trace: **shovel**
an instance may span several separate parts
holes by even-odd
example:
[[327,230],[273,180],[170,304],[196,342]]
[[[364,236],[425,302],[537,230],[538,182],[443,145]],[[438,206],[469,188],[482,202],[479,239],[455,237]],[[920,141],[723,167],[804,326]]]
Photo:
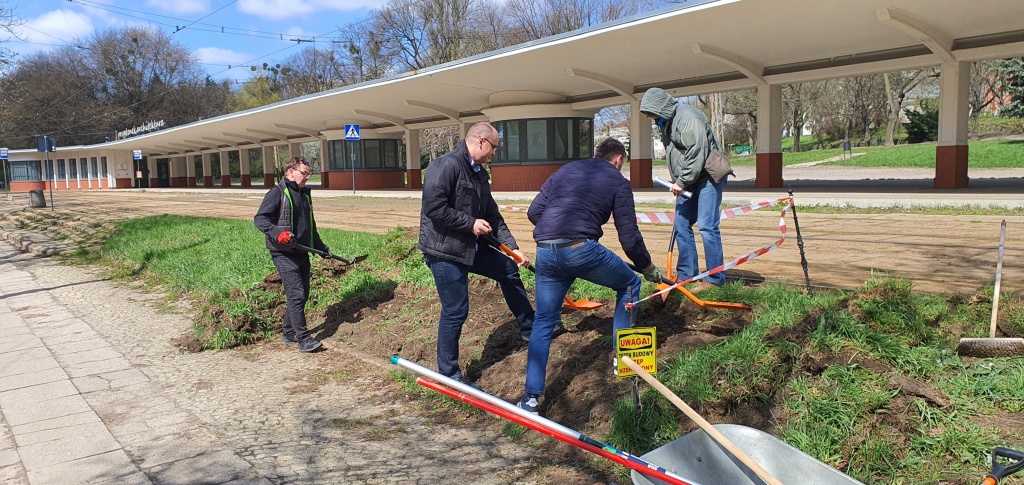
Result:
[[347,266],[355,264],[367,259],[368,254],[357,256],[351,259],[347,259],[329,252],[323,251],[298,244],[294,246],[299,249],[319,256],[326,259],[333,259],[341,262]]
[[[984,485],[996,485],[1004,478],[1024,468],[1024,453],[1015,450],[998,447],[994,447],[992,454],[992,470],[981,484]],[[1001,458],[1013,461],[1006,465],[999,464],[996,458]]]
[[[604,303],[595,302],[585,299],[573,300],[566,294],[563,307],[576,310],[593,310],[601,307],[605,305]],[[517,264],[521,264],[523,260],[505,245],[501,243],[491,234],[484,234],[484,238],[489,244],[498,249],[514,260]],[[536,273],[534,266],[529,264],[525,267],[533,273]]]
[[[752,309],[750,306],[742,303],[710,301],[700,299],[691,292],[682,286],[676,286],[675,289],[683,293],[689,299],[701,307],[723,308],[748,311]],[[676,284],[678,282],[662,277],[661,282],[656,285],[656,289],[660,291]],[[633,271],[643,274],[641,270],[637,269],[634,265],[626,263]],[[667,293],[662,296],[667,300]]]

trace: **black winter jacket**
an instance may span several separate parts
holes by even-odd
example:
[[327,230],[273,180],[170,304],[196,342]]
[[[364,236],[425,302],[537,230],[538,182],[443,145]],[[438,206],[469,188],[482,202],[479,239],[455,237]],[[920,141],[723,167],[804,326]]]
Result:
[[[293,232],[295,242],[302,245],[324,251],[328,248],[319,238],[312,212],[310,189],[306,187],[300,189],[295,182],[285,178],[267,193],[254,218],[254,223],[257,228],[266,235],[266,245],[272,254],[290,254],[303,253],[295,249],[281,246],[277,241],[278,235],[285,230]],[[289,191],[291,203],[291,223],[289,228],[279,224],[282,211],[282,198],[287,204],[288,198],[283,198],[285,188]]]
[[569,163],[557,170],[544,184],[528,210],[528,218],[535,225],[534,236],[535,241],[586,239],[599,240],[603,235],[602,226],[614,212],[614,221],[623,250],[637,268],[647,268],[651,263],[651,258],[637,224],[633,193],[629,183],[612,164],[602,158],[593,158]]
[[511,249],[519,249],[505,222],[490,192],[489,177],[486,169],[482,168],[477,173],[472,170],[466,142],[462,141],[454,150],[432,161],[426,170],[423,188],[420,229],[418,247],[424,253],[468,265],[474,262],[478,244],[485,245],[485,241],[478,241],[472,231],[476,219],[484,219],[489,223],[496,238]]

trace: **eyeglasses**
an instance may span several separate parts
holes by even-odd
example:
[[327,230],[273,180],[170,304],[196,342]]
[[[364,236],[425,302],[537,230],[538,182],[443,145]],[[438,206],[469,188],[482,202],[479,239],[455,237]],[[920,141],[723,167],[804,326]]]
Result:
[[297,169],[294,169],[295,171],[299,173],[304,177],[309,177],[311,172],[312,171],[307,170],[305,171]]
[[491,142],[488,138],[481,136],[480,139],[485,141],[489,144],[490,144],[493,149],[497,151],[498,145],[493,142]]

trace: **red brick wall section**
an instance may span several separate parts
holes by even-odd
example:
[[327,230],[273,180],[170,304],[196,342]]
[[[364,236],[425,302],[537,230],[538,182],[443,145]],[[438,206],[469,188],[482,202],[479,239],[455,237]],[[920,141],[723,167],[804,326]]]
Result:
[[203,186],[207,188],[211,188],[215,185],[213,183],[213,179],[212,175],[208,175],[210,176],[204,176],[203,179]]
[[782,174],[782,153],[756,153],[756,169],[755,188],[783,188],[784,184]]
[[555,164],[551,165],[527,165],[491,166],[492,191],[538,191],[543,184],[557,169],[561,168],[562,164]]
[[264,173],[264,188],[270,188],[274,186],[275,184],[275,177],[273,173]]
[[244,175],[241,175],[240,186],[243,188],[250,188],[251,186],[251,175],[246,174],[242,174]]
[[934,188],[938,189],[961,188],[965,188],[969,186],[968,168],[968,145],[956,145],[954,146],[937,146],[936,151],[936,173],[934,181]]
[[221,187],[223,188],[227,188],[232,187],[232,180],[230,176],[231,175],[222,175],[221,178]]
[[186,186],[189,187],[195,187],[197,186],[197,182],[195,177],[186,177]]
[[132,179],[128,178],[116,178],[115,181],[115,186],[117,189],[132,188]]
[[176,188],[183,187],[187,187],[187,177],[170,177],[170,186]]
[[322,172],[320,173],[321,177],[321,188],[324,189],[328,189],[330,188],[329,181],[330,183],[330,178],[329,176],[330,172]]
[[633,159],[629,161],[630,183],[631,187],[635,189],[640,188],[649,188],[653,187],[652,165],[652,159]]
[[[405,171],[356,171],[356,190],[367,190],[397,188],[405,188]],[[329,177],[331,190],[352,190],[352,179],[351,172],[333,172],[334,176]]]
[[149,181],[149,187],[151,188],[155,188],[159,187],[159,179],[157,178],[150,178]]
[[13,181],[9,183],[11,192],[26,192],[37,189],[46,190],[48,187],[48,183],[43,181]]
[[406,169],[407,183],[407,188],[409,189],[422,190],[422,169]]

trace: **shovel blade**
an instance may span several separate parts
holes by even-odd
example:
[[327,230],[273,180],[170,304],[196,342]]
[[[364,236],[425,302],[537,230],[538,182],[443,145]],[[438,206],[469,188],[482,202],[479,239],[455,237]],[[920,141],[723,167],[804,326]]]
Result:
[[586,299],[577,300],[573,300],[567,299],[563,305],[563,307],[571,309],[585,311],[594,310],[598,308],[602,307],[606,304],[597,302],[590,301]]

